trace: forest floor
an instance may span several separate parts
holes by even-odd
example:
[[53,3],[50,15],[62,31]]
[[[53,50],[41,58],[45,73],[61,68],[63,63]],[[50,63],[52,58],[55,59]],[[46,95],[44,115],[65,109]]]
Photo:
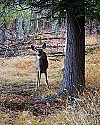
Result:
[[[35,56],[30,56],[7,58],[9,59],[0,58],[0,125],[99,125],[100,123],[100,47],[99,47],[87,53],[86,54],[85,76],[86,80],[86,87],[83,96],[82,96],[73,103],[68,100],[60,99],[62,98],[57,97],[57,93],[59,92],[61,84],[63,77],[64,57],[62,56],[57,56],[51,57],[48,55],[49,66],[48,69],[48,78],[50,89],[49,91],[45,83],[45,79],[44,75],[42,75],[41,84],[40,88],[38,90],[34,89],[36,88],[35,82],[36,83],[35,59]],[[87,39],[90,41],[90,38]]]

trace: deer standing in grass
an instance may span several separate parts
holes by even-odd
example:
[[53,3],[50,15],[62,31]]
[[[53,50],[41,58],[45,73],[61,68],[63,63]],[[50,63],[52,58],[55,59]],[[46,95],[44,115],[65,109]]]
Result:
[[35,47],[32,45],[31,44],[32,51],[33,49],[36,53],[36,65],[37,79],[37,90],[40,85],[41,74],[44,73],[45,74],[46,82],[49,90],[49,87],[48,83],[47,74],[48,62],[46,54],[43,50],[46,48],[46,43],[44,43],[42,47]]

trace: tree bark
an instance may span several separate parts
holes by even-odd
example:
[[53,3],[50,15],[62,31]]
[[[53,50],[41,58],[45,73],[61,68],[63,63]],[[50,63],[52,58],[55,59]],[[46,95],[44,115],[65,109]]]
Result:
[[[6,25],[7,24],[4,24],[4,28],[1,30],[0,31],[0,44],[4,45],[6,41],[5,35],[6,33],[5,29]],[[1,22],[0,24],[2,24]]]
[[85,18],[84,16],[78,17],[73,13],[75,12],[67,12],[66,17],[66,28],[67,26],[66,35],[67,35],[66,42],[66,52],[64,66],[64,74],[62,84],[59,93],[59,95],[65,95],[77,97],[78,95],[78,93],[82,93],[85,85],[85,28],[84,30],[85,22]]
[[19,17],[16,25],[16,41],[19,41],[21,38],[22,26],[22,20],[23,20],[20,16],[20,19]]
[[24,18],[24,41],[27,41],[29,34],[30,22],[30,18]]

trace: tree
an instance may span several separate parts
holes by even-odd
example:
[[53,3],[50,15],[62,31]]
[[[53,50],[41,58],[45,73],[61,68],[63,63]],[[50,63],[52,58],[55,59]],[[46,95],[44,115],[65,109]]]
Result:
[[79,94],[77,93],[82,93],[85,86],[85,28],[84,30],[85,22],[85,17],[84,15],[79,17],[73,12],[67,12],[66,15],[66,25],[67,29],[66,31],[67,35],[66,42],[66,52],[65,57],[64,70],[64,74],[62,83],[59,94],[62,95],[62,94],[67,95],[65,94],[76,97]]

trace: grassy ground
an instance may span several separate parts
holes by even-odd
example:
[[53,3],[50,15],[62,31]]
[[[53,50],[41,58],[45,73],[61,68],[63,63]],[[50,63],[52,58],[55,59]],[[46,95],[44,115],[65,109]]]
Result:
[[80,100],[76,100],[76,103],[71,104],[71,102],[67,100],[63,100],[59,99],[54,103],[53,102],[47,103],[36,102],[37,99],[44,99],[52,96],[57,94],[61,85],[61,83],[63,76],[63,66],[64,58],[59,56],[60,57],[48,57],[49,62],[48,75],[50,90],[48,90],[45,81],[44,74],[42,77],[41,81],[41,85],[38,91],[35,91],[35,83],[36,79],[35,66],[35,56],[16,57],[8,59],[0,59],[0,125],[99,125],[100,123],[100,88],[100,48],[96,48],[98,49],[93,50],[93,52],[86,55],[86,66],[85,68],[86,88],[82,97],[80,97]]

